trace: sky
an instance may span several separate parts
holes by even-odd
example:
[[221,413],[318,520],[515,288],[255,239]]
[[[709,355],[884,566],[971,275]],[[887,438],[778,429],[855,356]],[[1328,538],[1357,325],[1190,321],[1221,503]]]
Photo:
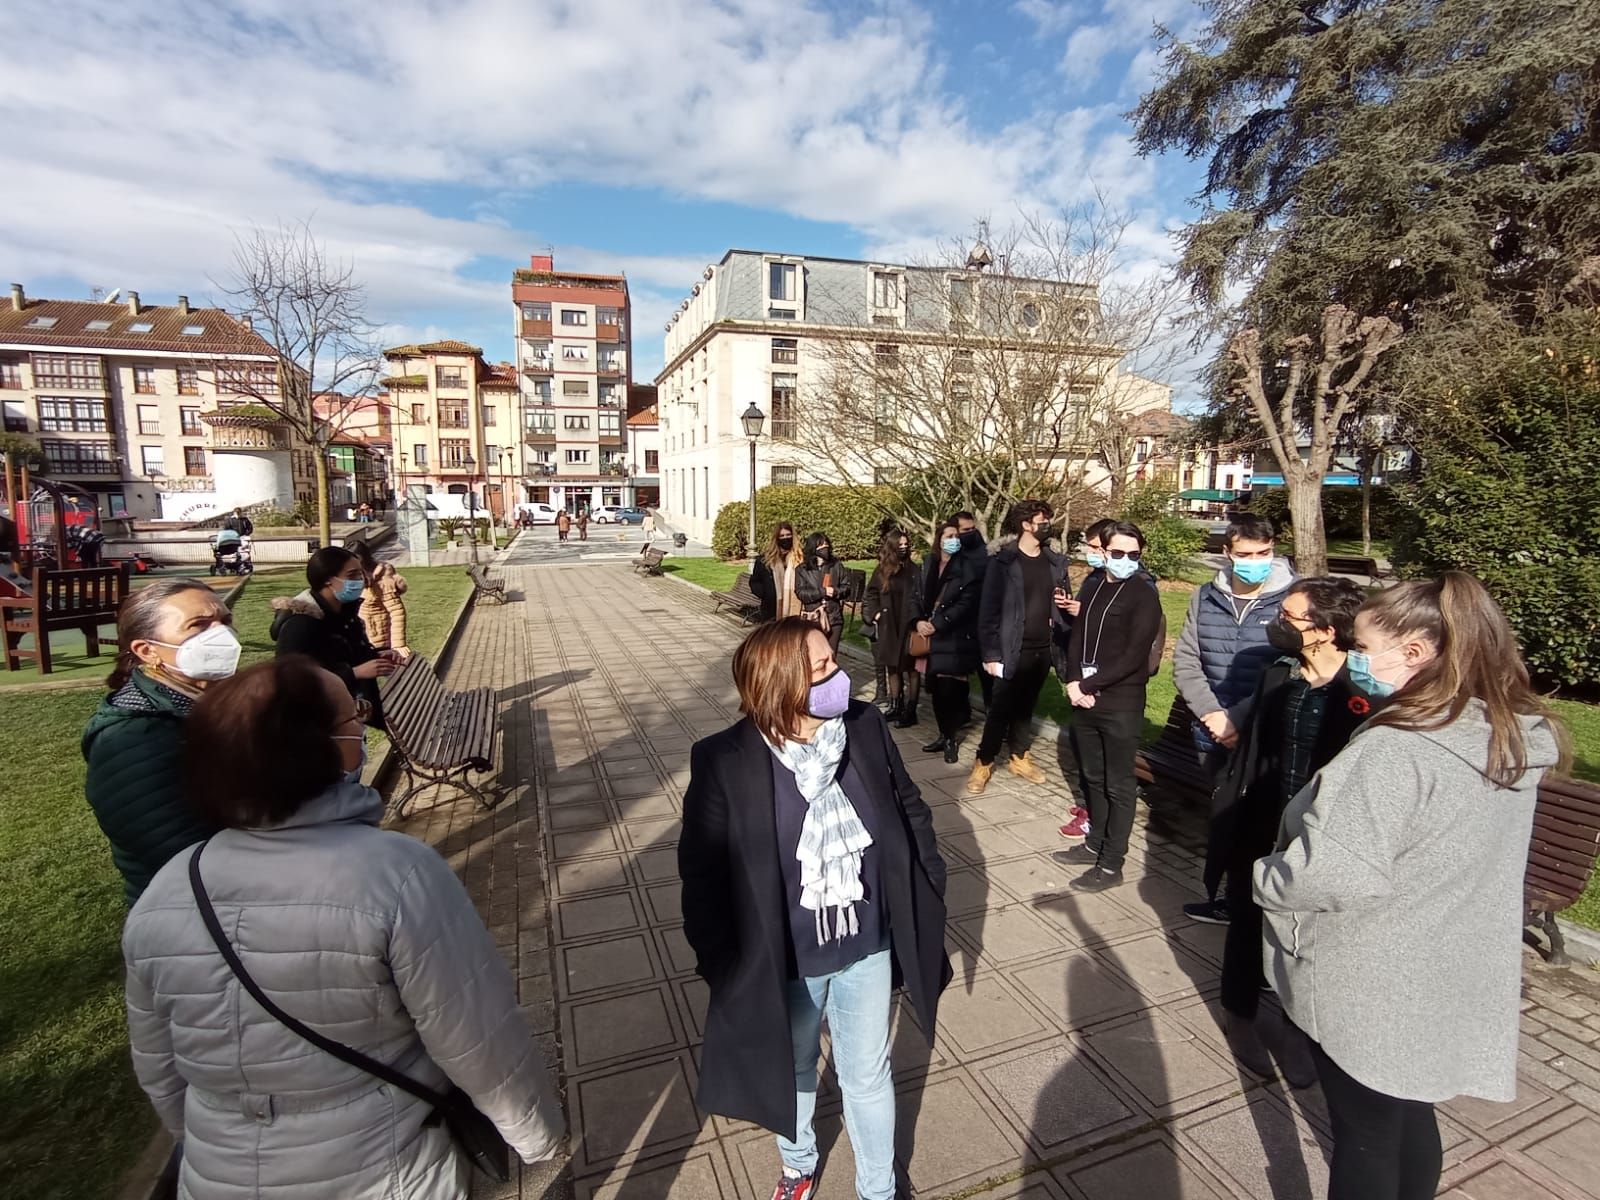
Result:
[[[649,382],[661,367],[664,323],[704,269],[732,247],[891,261],[971,238],[980,219],[998,226],[1101,196],[1129,216],[1130,272],[1156,272],[1172,259],[1172,233],[1194,215],[1195,164],[1137,156],[1126,115],[1159,72],[1156,24],[1192,37],[1202,16],[1191,0],[386,0],[10,0],[0,7],[0,38],[15,51],[0,78],[0,110],[9,133],[0,145],[0,260],[34,297],[87,298],[92,287],[134,289],[149,303],[221,301],[238,236],[300,220],[367,285],[369,314],[391,343],[451,336],[482,345],[491,360],[513,357],[509,274],[533,253],[553,252],[559,268],[627,274],[634,311],[634,381]],[[1181,400],[1194,396],[1193,356],[1170,377]]]

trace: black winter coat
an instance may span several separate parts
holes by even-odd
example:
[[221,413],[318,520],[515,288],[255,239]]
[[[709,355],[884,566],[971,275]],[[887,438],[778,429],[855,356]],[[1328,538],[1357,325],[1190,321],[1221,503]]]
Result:
[[[1281,783],[1282,713],[1286,689],[1291,681],[1292,660],[1282,656],[1266,667],[1258,682],[1247,720],[1212,798],[1212,816],[1205,868],[1205,883],[1213,893],[1234,861],[1247,863],[1274,852],[1284,808],[1292,797],[1283,794]],[[1329,693],[1309,771],[1314,775],[1342,751],[1376,704],[1352,684],[1345,667],[1327,686]]]
[[[1006,678],[1012,678],[1019,664],[1025,620],[1021,552],[1016,543],[1012,541],[989,558],[983,586],[978,628],[981,662],[1002,662]],[[1065,588],[1067,560],[1060,554],[1044,546],[1041,550],[1051,564],[1051,576]],[[1053,640],[1065,627],[1065,614],[1051,601],[1050,609]]]
[[271,604],[276,613],[269,632],[276,643],[276,655],[304,654],[341,678],[353,696],[367,698],[373,713],[368,722],[373,728],[384,729],[379,686],[376,680],[362,680],[355,677],[354,668],[379,657],[380,653],[371,643],[359,615],[360,603],[330,604],[308,588],[294,597],[274,599]]
[[921,588],[922,576],[918,564],[906,562],[896,574],[885,583],[881,581],[881,570],[874,568],[865,592],[862,611],[863,620],[875,625],[874,663],[889,670],[902,671],[912,669],[907,640],[915,622],[922,614]]
[[940,571],[938,553],[930,553],[927,561],[922,592],[924,600],[922,616],[935,626],[927,670],[932,675],[968,676],[979,668],[978,619],[987,561],[987,553],[980,547],[971,551],[964,549],[951,558],[944,571]]
[[[754,724],[746,719],[693,745],[678,853],[685,932],[710,991],[697,1098],[702,1110],[756,1123],[792,1139],[796,1131],[794,1061],[786,998],[791,896],[785,894],[779,862],[771,751]],[[945,949],[945,867],[937,848],[929,810],[908,774],[882,715],[868,704],[853,700],[845,715],[848,757],[870,794],[856,802],[876,805],[882,892],[887,902],[895,983],[905,987],[921,1029],[931,1044],[939,996],[953,975]]]
[[[811,562],[802,565],[796,569],[795,588],[796,596],[807,610],[814,610],[820,606],[827,610],[831,628],[841,628],[844,619],[842,601],[847,589],[846,564],[835,557],[822,566]],[[823,590],[825,575],[834,590],[834,597],[828,597]]]

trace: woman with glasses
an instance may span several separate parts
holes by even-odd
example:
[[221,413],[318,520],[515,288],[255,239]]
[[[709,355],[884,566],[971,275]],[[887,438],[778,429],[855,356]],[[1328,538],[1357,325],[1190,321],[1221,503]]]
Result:
[[1161,626],[1162,613],[1157,591],[1137,579],[1146,538],[1135,524],[1117,521],[1104,529],[1105,578],[1083,603],[1072,627],[1067,654],[1067,695],[1073,707],[1082,784],[1089,813],[1089,833],[1083,845],[1052,855],[1059,862],[1088,868],[1071,885],[1081,891],[1100,891],[1119,885],[1134,817],[1136,796],[1135,757],[1142,731],[1152,642]]
[[458,1087],[525,1162],[548,1158],[558,1149],[564,1122],[541,1053],[517,1003],[515,983],[464,888],[443,858],[424,842],[379,827],[384,799],[359,781],[364,746],[362,711],[341,680],[301,655],[264,662],[206,690],[190,718],[187,772],[190,803],[217,834],[167,863],[135,905],[123,930],[127,1010],[135,1073],[166,1128],[183,1143],[178,1195],[226,1200],[336,1196],[344,1200],[466,1200],[467,1169],[430,1103],[312,1044],[279,1020],[248,991],[201,916],[208,902],[239,964],[274,1006],[311,1029],[439,1094]]
[[379,650],[370,640],[360,615],[367,579],[359,557],[340,547],[329,547],[316,551],[306,563],[307,588],[292,598],[275,598],[270,603],[276,614],[270,628],[277,655],[304,654],[342,679],[352,696],[366,699],[370,713],[369,723],[375,728],[383,729],[378,679],[392,674],[405,659],[398,650]]

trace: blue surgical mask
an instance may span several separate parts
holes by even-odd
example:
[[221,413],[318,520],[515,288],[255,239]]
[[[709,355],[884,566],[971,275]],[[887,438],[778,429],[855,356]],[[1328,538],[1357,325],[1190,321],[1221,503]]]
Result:
[[[1375,698],[1385,698],[1390,696],[1397,690],[1397,684],[1377,678],[1371,672],[1371,666],[1374,659],[1368,652],[1352,650],[1347,653],[1347,670],[1352,684],[1361,691]],[[1401,647],[1392,647],[1375,657],[1382,658]]]
[[360,760],[355,767],[346,772],[344,779],[348,782],[359,783],[368,761],[368,754],[365,735],[334,735],[334,740],[354,740],[360,742]]
[[946,555],[953,556],[959,552],[961,548],[961,542],[959,538],[947,538],[941,541],[941,548]]
[[1105,568],[1110,576],[1117,580],[1125,580],[1137,573],[1140,568],[1140,562],[1131,558],[1113,558],[1106,561]]
[[364,590],[364,581],[359,579],[346,579],[340,581],[335,593],[336,598],[344,603],[351,603],[361,600]]
[[1085,552],[1085,560],[1088,566],[1092,569],[1101,569],[1105,567],[1107,561],[1105,555],[1098,551],[1089,550]]
[[1253,559],[1251,560],[1234,560],[1232,566],[1233,571],[1241,581],[1251,585],[1264,583],[1271,573],[1273,563],[1271,559],[1261,560]]

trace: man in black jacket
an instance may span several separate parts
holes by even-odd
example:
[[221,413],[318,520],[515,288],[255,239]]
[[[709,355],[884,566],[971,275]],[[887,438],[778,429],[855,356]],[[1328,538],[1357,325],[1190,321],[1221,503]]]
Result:
[[970,795],[984,792],[1002,744],[1009,741],[1011,752],[1008,767],[1012,773],[1032,783],[1044,783],[1045,775],[1027,755],[1033,739],[1033,710],[1051,667],[1052,630],[1068,600],[1065,559],[1045,546],[1053,516],[1053,508],[1043,500],[1025,500],[1011,507],[1005,527],[1017,533],[1017,541],[992,555],[985,575],[978,629],[983,671],[995,680],[977,758],[965,788]]
[[236,532],[242,537],[251,537],[253,533],[253,522],[248,516],[244,514],[241,508],[236,506],[231,515],[225,520],[223,528]]

